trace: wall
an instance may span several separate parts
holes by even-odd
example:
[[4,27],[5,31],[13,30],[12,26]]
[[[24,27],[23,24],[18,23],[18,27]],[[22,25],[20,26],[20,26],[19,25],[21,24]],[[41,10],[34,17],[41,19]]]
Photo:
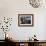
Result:
[[[11,35],[12,35],[13,38],[14,36],[14,40],[16,37],[16,40],[26,40],[30,38],[28,37],[32,37],[35,33],[37,35],[37,39],[41,40],[45,40],[46,39],[45,36],[46,32],[45,34],[45,20],[44,22],[45,18],[46,12],[45,14],[46,10],[46,6],[45,6],[38,8],[34,8],[30,6],[32,5],[30,5],[28,0],[0,0],[0,18],[5,16],[8,17],[12,17],[13,19],[12,25],[10,31],[7,32]],[[21,14],[34,14],[34,26],[32,27],[18,27],[18,16],[19,12]],[[0,35],[2,35],[4,34],[2,30],[1,32],[0,30]],[[4,37],[0,36],[0,39],[4,39]],[[2,34],[2,33],[3,33],[3,34]]]

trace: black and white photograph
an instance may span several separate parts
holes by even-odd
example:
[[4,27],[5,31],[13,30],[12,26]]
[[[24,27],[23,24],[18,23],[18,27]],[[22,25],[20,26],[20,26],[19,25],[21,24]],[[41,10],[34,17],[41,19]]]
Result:
[[33,14],[18,14],[18,25],[21,26],[33,26]]

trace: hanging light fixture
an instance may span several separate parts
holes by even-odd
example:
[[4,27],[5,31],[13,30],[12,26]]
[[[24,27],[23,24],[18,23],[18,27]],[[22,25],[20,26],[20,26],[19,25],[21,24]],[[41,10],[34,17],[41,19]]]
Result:
[[43,0],[29,0],[30,5],[32,5],[32,7],[37,8],[39,7],[44,3]]

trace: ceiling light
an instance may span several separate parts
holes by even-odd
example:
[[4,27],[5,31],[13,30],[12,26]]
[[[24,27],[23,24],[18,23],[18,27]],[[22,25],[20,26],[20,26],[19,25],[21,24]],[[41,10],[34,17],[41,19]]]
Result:
[[46,3],[42,0],[29,0],[30,5],[35,8],[41,7],[40,6],[44,3],[42,2]]

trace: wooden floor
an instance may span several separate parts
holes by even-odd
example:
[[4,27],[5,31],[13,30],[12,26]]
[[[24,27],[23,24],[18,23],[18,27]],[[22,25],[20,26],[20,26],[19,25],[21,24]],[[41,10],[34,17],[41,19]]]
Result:
[[23,46],[46,46],[46,40],[42,41],[29,41],[31,42],[27,41],[18,41],[14,42],[2,40],[0,40],[0,46],[21,46],[23,43],[24,45]]
[[9,44],[4,40],[0,40],[0,46],[15,46],[17,45]]

